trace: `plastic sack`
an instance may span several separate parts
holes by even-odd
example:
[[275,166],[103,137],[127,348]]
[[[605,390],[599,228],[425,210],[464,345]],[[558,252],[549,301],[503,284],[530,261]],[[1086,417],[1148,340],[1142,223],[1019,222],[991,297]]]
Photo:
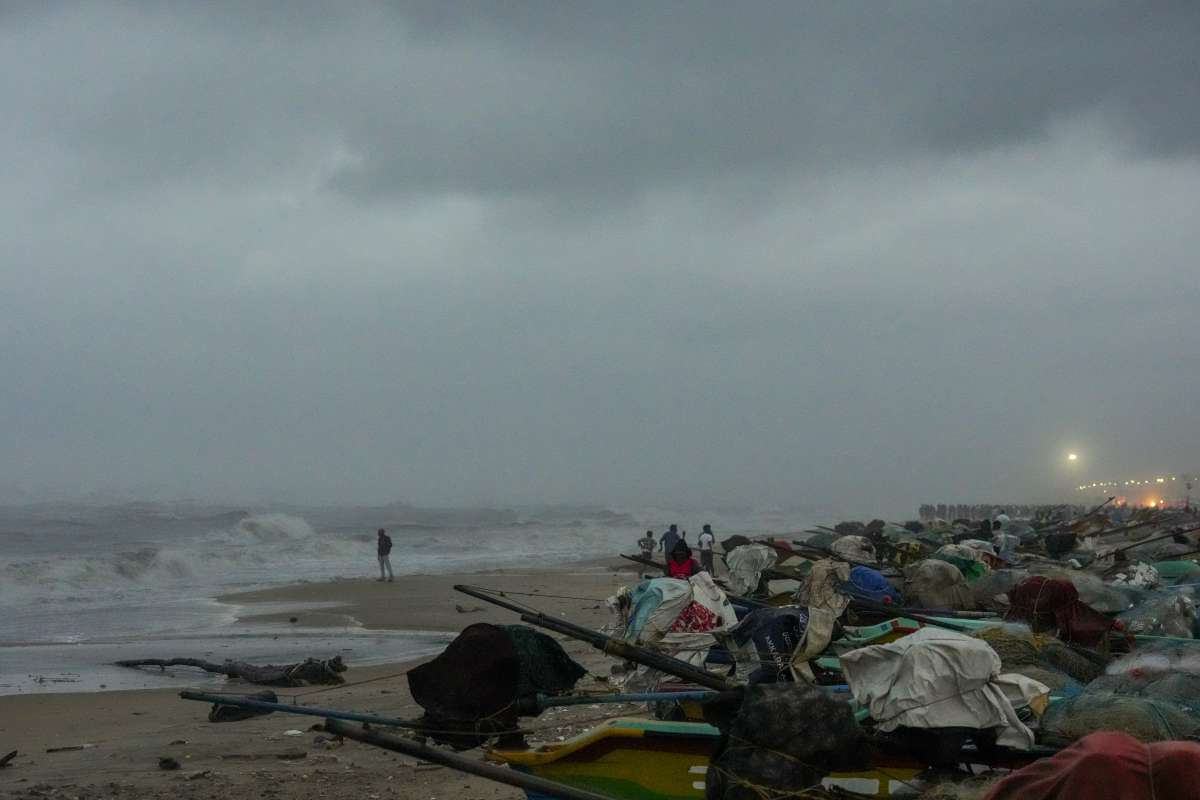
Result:
[[757,608],[730,631],[725,639],[738,662],[747,672],[750,683],[769,683],[781,680],[789,680],[792,655],[802,641],[809,622],[809,615],[807,609],[797,606]]
[[964,610],[974,608],[974,598],[961,571],[954,565],[938,559],[926,559],[904,569],[905,583],[904,595],[912,602],[923,608]]
[[902,604],[902,596],[879,571],[865,566],[854,566],[850,571],[850,578],[842,587],[844,592],[852,597],[863,599],[878,603],[890,603],[898,605]]
[[841,559],[854,564],[872,565],[878,563],[874,546],[866,537],[854,535],[840,537],[829,546],[830,552]]
[[763,572],[775,564],[777,556],[776,551],[766,545],[748,544],[736,548],[727,554],[725,558],[729,570],[728,581],[733,594],[741,596],[749,595],[757,590]]
[[1152,566],[1146,563],[1138,562],[1124,569],[1113,576],[1111,583],[1115,585],[1129,586],[1141,589],[1153,589],[1160,585],[1161,581],[1158,571]]

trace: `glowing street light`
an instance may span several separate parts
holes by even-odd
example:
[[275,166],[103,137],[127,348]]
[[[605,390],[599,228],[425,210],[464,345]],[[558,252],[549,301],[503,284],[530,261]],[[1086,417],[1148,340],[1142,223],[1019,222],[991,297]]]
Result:
[[1073,452],[1067,454],[1067,460],[1073,462],[1078,460],[1078,454]]

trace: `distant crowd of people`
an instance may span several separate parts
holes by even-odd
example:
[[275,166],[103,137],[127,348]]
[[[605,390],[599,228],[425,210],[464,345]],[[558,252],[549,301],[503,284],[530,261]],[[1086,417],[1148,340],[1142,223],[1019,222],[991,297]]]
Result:
[[995,519],[998,509],[1007,509],[1007,517],[1035,520],[1046,518],[1070,519],[1087,513],[1088,509],[1082,506],[1065,504],[1053,505],[1009,504],[943,504],[922,504],[919,508],[919,517],[921,521],[927,522],[939,519],[947,521],[962,520],[974,521]]
[[664,564],[664,573],[669,577],[686,579],[702,571],[715,575],[714,560],[715,537],[710,524],[705,524],[696,541],[700,557],[699,564],[693,557],[693,551],[687,542],[687,532],[679,529],[677,524],[671,524],[663,534],[656,539],[653,530],[647,530],[645,534],[637,543],[643,558],[651,561],[655,560],[655,552],[661,553]]

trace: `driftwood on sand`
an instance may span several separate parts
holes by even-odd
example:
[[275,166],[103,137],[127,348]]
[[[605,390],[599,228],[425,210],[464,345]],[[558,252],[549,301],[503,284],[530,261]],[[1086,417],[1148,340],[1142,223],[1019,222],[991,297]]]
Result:
[[298,663],[282,665],[256,665],[240,661],[227,660],[221,663],[191,658],[151,659],[134,659],[117,661],[115,665],[134,668],[147,667],[158,667],[162,669],[181,666],[192,667],[261,685],[276,686],[300,686],[308,684],[341,684],[345,680],[340,674],[348,669],[339,655],[331,659],[322,660],[310,658]]

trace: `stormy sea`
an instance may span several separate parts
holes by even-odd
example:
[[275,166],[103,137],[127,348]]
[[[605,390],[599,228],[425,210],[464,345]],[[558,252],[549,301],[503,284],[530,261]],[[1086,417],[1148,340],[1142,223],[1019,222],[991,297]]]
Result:
[[[116,504],[63,503],[0,507],[0,693],[113,690],[177,685],[183,678],[109,666],[116,659],[146,657],[197,657],[220,661],[229,656],[263,662],[289,662],[316,652],[339,652],[360,665],[399,661],[437,652],[449,638],[445,633],[367,630],[353,625],[342,629],[233,625],[239,609],[215,599],[226,593],[300,582],[375,576],[375,529],[385,527],[395,542],[391,560],[397,574],[438,574],[498,568],[542,568],[633,551],[640,532],[677,522],[694,537],[703,523],[712,523],[720,538],[732,534],[788,533],[833,520],[833,510],[806,506],[791,508],[658,509],[616,510],[602,507],[566,506],[507,509],[425,509],[404,505],[338,508],[277,507],[254,509],[197,504],[128,502]],[[190,675],[189,685],[204,680]]]

